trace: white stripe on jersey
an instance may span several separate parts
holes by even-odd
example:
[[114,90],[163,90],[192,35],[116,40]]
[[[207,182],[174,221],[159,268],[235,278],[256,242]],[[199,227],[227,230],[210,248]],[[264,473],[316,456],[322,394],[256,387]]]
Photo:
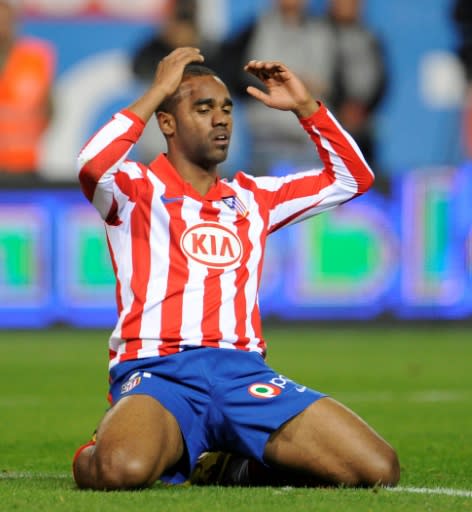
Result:
[[[188,258],[188,280],[184,288],[182,299],[182,320],[180,333],[185,345],[200,346],[202,341],[202,333],[201,328],[204,311],[204,294],[205,290],[204,283],[208,273],[208,269],[203,265]],[[190,197],[184,197],[183,206],[181,212],[181,216],[184,221],[187,228],[199,223],[203,222],[199,215],[203,204]],[[191,204],[192,203],[191,207],[185,208]]]

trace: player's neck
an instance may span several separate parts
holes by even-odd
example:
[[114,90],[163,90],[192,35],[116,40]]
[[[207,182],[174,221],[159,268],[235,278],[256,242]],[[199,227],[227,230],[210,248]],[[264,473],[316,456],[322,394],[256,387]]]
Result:
[[215,165],[207,169],[191,162],[169,153],[167,156],[170,162],[177,171],[184,181],[188,182],[196,192],[198,192],[202,197],[206,195],[209,190],[214,184],[218,174],[217,171],[217,166]]

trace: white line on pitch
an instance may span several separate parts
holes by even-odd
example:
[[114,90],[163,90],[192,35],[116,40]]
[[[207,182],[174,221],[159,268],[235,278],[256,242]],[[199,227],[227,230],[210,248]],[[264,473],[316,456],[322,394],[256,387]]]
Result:
[[61,473],[50,473],[32,472],[24,471],[26,472],[4,471],[0,471],[0,480],[16,480],[45,479],[67,479],[72,478],[71,474]]
[[434,488],[408,487],[398,486],[400,487],[386,488],[386,490],[394,492],[401,492],[421,494],[425,494],[444,495],[462,497],[472,498],[472,490],[465,490],[449,488],[440,488],[442,487]]
[[[457,489],[451,488],[444,488],[438,487],[434,488],[412,487],[405,487],[399,486],[397,487],[385,487],[384,489],[391,492],[423,494],[439,495],[472,498],[472,490]],[[66,473],[46,473],[24,472],[6,472],[0,472],[0,480],[24,480],[35,479],[72,479],[71,475]],[[274,492],[278,493],[290,491],[295,488],[288,486],[281,488]]]

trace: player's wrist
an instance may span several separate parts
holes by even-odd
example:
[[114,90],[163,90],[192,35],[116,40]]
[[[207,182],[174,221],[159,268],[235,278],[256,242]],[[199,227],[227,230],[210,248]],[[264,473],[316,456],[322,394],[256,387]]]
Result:
[[294,114],[300,119],[308,118],[314,114],[319,108],[319,103],[315,100],[312,97],[307,100],[299,103],[293,110]]
[[158,83],[155,83],[147,90],[146,94],[150,101],[154,104],[155,108],[154,110],[168,97],[173,93],[169,91],[162,84]]

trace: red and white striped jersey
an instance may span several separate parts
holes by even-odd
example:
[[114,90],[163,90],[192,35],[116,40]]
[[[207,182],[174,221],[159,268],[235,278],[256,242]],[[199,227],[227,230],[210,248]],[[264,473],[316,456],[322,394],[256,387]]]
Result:
[[86,143],[79,156],[79,178],[83,191],[104,219],[109,248],[116,279],[116,296],[119,318],[110,339],[110,367],[122,361],[173,354],[189,347],[203,346],[254,351],[265,354],[265,343],[262,336],[258,297],[266,237],[279,228],[325,211],[366,191],[373,184],[373,174],[356,145],[325,107],[321,106],[319,111],[300,122],[317,146],[324,167],[281,177],[254,177],[239,171],[231,182],[219,178],[205,196],[200,196],[178,173],[163,154],[147,166],[127,159],[127,155],[142,133],[145,123],[127,109],[119,112]]

